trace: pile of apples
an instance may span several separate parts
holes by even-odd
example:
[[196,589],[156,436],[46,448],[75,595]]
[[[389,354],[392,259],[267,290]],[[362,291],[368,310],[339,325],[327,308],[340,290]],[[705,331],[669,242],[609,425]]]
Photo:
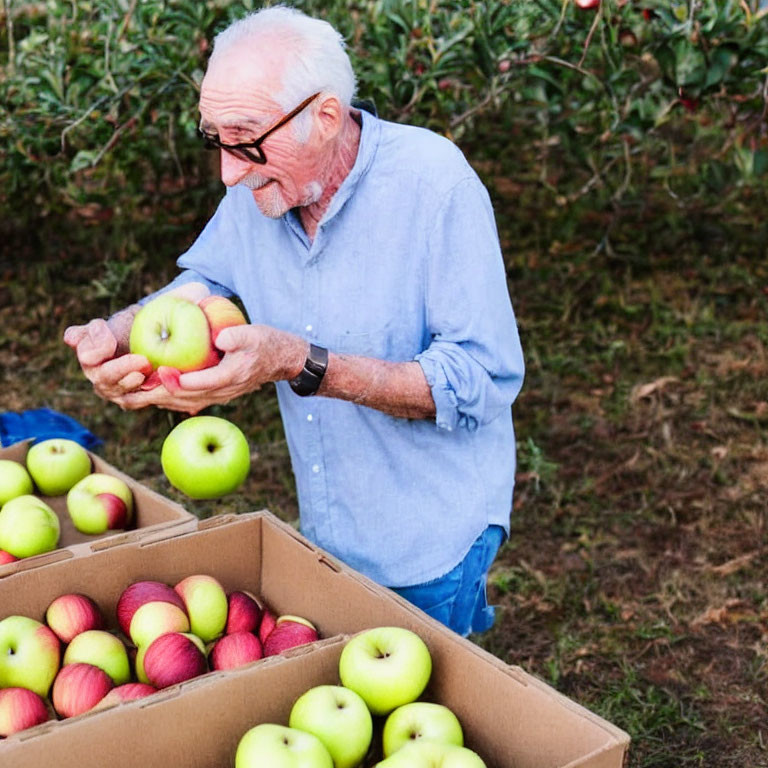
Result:
[[110,530],[127,528],[133,521],[133,498],[130,488],[122,479],[105,473],[93,472],[91,458],[87,451],[77,442],[62,438],[52,438],[32,445],[27,452],[25,464],[9,459],[0,459],[0,564],[51,551],[58,546],[60,535],[60,522],[54,510],[40,496],[53,497],[66,495],[66,508],[76,530],[86,534],[102,534]]
[[284,768],[352,768],[369,763],[371,754],[379,751],[374,743],[374,720],[383,721],[380,746],[384,759],[375,764],[379,768],[487,768],[477,753],[465,747],[462,727],[456,715],[445,705],[419,700],[431,677],[432,661],[428,647],[416,633],[401,627],[376,627],[354,636],[346,643],[339,660],[339,685],[321,685],[309,689],[293,703],[287,726],[276,724],[259,724],[247,731],[240,740],[235,755],[235,768],[261,768],[278,765]]
[[44,623],[26,616],[12,615],[0,621],[0,738],[50,720],[53,713],[63,719],[118,702],[144,697],[158,690],[214,670],[231,669],[318,639],[318,632],[311,622],[299,616],[276,615],[250,592],[236,590],[227,594],[215,577],[195,573],[173,586],[157,581],[135,581],[123,591],[116,605],[117,632],[106,630],[103,613],[94,600],[84,594],[65,594],[56,598],[45,611]]

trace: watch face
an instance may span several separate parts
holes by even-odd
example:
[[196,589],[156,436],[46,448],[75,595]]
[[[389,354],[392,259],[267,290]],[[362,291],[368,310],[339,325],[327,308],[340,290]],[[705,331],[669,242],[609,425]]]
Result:
[[299,375],[293,379],[289,380],[289,384],[292,390],[299,396],[306,396],[315,394],[319,388],[327,367],[328,357],[328,350],[311,343],[307,359],[303,369]]

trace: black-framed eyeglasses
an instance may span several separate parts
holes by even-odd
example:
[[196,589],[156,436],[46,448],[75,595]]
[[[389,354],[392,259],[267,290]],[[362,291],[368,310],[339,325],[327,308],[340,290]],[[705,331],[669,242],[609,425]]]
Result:
[[322,92],[317,92],[306,99],[294,109],[283,117],[256,140],[252,142],[233,144],[222,143],[216,135],[205,133],[202,128],[198,129],[205,141],[205,148],[211,150],[223,149],[236,157],[258,164],[266,164],[267,160],[261,145],[271,134],[284,125],[308,106]]

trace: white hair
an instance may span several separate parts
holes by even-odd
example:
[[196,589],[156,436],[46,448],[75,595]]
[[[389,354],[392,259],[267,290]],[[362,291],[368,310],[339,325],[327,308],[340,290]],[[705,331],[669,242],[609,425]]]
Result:
[[[292,110],[306,98],[316,92],[337,97],[343,106],[349,106],[355,93],[356,82],[343,37],[328,22],[308,16],[296,9],[280,5],[254,12],[235,22],[215,36],[211,62],[244,41],[255,47],[264,44],[265,62],[276,63],[282,78],[281,91],[272,96],[285,112]],[[290,122],[296,136],[301,141],[307,141],[311,128],[312,108],[317,107],[315,102]],[[276,51],[278,58],[272,57]]]

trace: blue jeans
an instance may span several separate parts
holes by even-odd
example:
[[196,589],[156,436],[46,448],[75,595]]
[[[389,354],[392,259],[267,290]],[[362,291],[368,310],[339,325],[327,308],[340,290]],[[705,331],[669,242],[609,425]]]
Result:
[[487,605],[486,584],[488,572],[505,537],[504,529],[496,524],[487,528],[475,541],[464,559],[445,575],[418,585],[391,588],[396,592],[431,616],[464,637],[471,633],[485,632],[493,626],[495,615],[495,607]]

